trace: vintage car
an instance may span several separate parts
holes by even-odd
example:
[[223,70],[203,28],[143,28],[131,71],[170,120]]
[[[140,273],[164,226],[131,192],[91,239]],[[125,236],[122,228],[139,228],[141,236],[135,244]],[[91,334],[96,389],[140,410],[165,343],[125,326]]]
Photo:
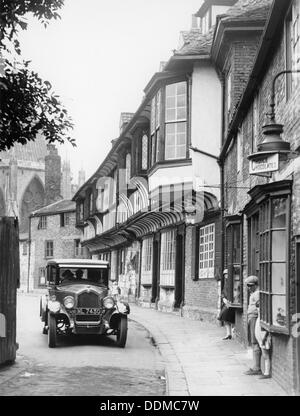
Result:
[[111,292],[108,286],[109,270],[109,263],[105,261],[81,259],[52,259],[47,262],[46,272],[47,280],[47,293],[40,298],[40,318],[44,324],[43,333],[48,335],[48,346],[52,348],[56,347],[59,335],[82,334],[116,335],[116,346],[125,347],[127,336],[127,316],[130,311],[129,305],[119,300],[119,296]]

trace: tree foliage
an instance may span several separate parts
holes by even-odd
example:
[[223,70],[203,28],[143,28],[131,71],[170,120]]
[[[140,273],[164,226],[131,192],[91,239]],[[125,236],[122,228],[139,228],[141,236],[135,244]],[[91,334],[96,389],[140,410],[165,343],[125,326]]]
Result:
[[7,150],[16,143],[24,144],[36,138],[37,133],[42,133],[49,143],[56,142],[64,143],[66,140],[75,145],[74,140],[68,135],[73,126],[72,122],[58,96],[53,92],[50,82],[42,80],[36,72],[29,68],[30,61],[21,61],[18,57],[21,53],[20,44],[18,38],[19,31],[27,28],[26,16],[29,12],[46,26],[50,20],[59,18],[58,10],[63,6],[65,0],[0,0],[0,22],[1,26],[0,43],[0,58],[1,62],[0,75],[0,150]]

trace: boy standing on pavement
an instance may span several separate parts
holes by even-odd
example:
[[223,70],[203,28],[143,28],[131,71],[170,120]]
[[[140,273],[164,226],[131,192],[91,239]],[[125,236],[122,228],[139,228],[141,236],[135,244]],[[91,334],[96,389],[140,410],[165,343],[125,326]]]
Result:
[[260,363],[261,357],[261,350],[258,342],[255,336],[255,330],[256,322],[258,318],[259,310],[259,296],[258,277],[253,275],[248,277],[245,281],[246,284],[250,293],[248,308],[247,312],[248,328],[249,337],[253,352],[253,367],[244,373],[247,375],[261,375],[261,367]]

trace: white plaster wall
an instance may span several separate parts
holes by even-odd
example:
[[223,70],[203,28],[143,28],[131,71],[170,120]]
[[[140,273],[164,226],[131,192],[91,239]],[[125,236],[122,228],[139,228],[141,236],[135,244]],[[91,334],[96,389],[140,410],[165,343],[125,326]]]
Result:
[[[191,144],[198,149],[218,157],[221,146],[221,110],[222,94],[220,81],[214,68],[208,63],[195,64],[192,77],[191,118]],[[220,186],[220,173],[218,164],[216,159],[191,150],[192,164],[192,172],[195,184],[195,177],[206,186],[212,185],[216,186]],[[204,189],[219,197],[220,193],[220,188]]]
[[185,165],[185,166],[162,168],[157,169],[154,173],[149,176],[149,190],[150,192],[156,188],[161,185],[165,185],[181,183],[188,183],[193,181],[192,177],[193,173],[191,165]]

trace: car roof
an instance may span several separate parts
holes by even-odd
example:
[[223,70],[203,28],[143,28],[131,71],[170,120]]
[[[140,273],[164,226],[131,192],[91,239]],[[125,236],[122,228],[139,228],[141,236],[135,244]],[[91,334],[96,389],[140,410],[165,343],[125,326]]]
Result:
[[99,267],[108,266],[110,262],[101,260],[85,259],[52,259],[47,261],[47,265],[53,264],[62,267],[79,267],[77,266],[86,267]]

